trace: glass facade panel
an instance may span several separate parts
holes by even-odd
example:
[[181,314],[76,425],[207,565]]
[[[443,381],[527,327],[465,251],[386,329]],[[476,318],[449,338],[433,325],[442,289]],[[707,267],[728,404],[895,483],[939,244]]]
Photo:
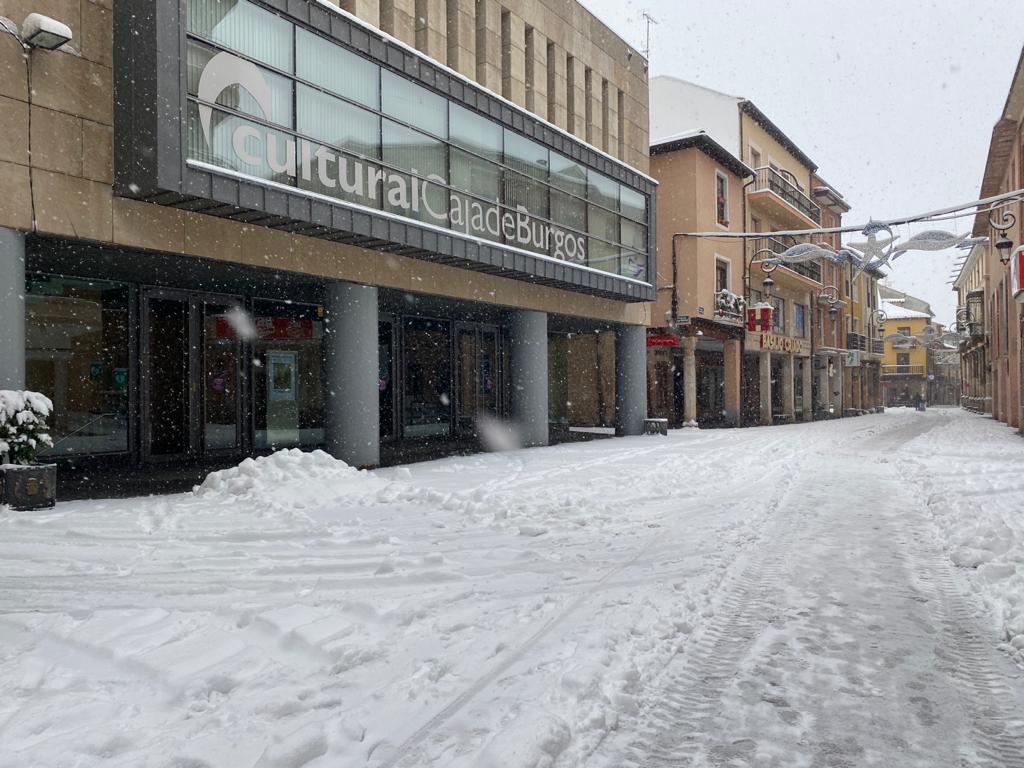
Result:
[[439,137],[447,138],[447,103],[445,99],[433,93],[403,77],[386,70],[382,70],[382,112]]
[[290,71],[292,67],[293,25],[282,17],[244,0],[187,0],[187,17],[188,31],[281,70]]
[[52,400],[54,408],[49,424],[54,446],[43,454],[50,456],[122,452],[128,451],[129,386],[134,386],[129,377],[129,290],[126,284],[97,280],[80,280],[39,274],[27,279],[26,312],[26,387],[42,393]]
[[615,211],[619,210],[619,185],[607,177],[592,171],[587,171],[588,201]]
[[253,408],[255,448],[260,449],[318,445],[323,443],[325,403],[323,360],[323,324],[318,307],[260,300],[253,303],[253,318],[257,332],[253,347]]
[[297,113],[297,129],[299,133],[355,155],[373,158],[380,158],[380,141],[381,121],[380,117],[368,111],[300,84],[298,88]]
[[296,76],[344,97],[351,99],[374,109],[380,109],[380,67],[373,63],[344,49],[320,36],[296,27]]
[[637,222],[646,223],[647,219],[646,203],[646,199],[644,195],[630,188],[620,185],[619,189],[621,212],[624,216]]
[[591,204],[588,208],[588,233],[593,236],[588,239],[588,266],[617,274],[620,270],[619,255],[619,247],[613,244],[619,241],[619,216]]
[[555,152],[550,152],[550,181],[552,186],[564,191],[585,199],[587,192],[587,172],[585,167]]
[[[251,93],[236,83],[223,89],[215,98],[214,103],[227,109],[239,112],[289,128],[293,126],[293,114],[292,81],[263,68],[259,68],[260,73],[267,84],[270,96],[270,112],[266,113]],[[200,76],[217,50],[207,45],[190,40],[187,49],[186,68],[188,93],[194,96],[198,94]]]
[[449,135],[451,143],[495,162],[501,162],[503,150],[503,130],[501,126],[488,119],[454,103],[449,103],[450,118]]
[[[209,110],[197,104],[199,82],[218,49],[194,38],[188,40],[187,158],[432,224],[626,276],[646,279],[647,211],[646,196],[458,104],[319,35],[242,0],[187,0],[190,32],[279,70],[255,69],[265,85],[230,85],[217,95],[207,94],[217,105]],[[313,84],[294,82],[290,75]]]

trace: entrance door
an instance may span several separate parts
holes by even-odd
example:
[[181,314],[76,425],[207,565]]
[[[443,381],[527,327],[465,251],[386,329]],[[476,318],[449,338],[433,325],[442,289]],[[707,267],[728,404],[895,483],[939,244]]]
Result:
[[186,457],[192,449],[191,420],[191,330],[190,301],[186,295],[170,292],[146,292],[143,302],[144,331],[143,335],[142,376],[143,448],[146,459],[160,460]]
[[242,342],[238,332],[239,321],[232,314],[241,311],[240,303],[232,298],[153,289],[145,291],[143,298],[142,402],[143,454],[147,460],[160,461],[240,453],[242,446],[242,414],[243,392]]
[[456,400],[455,404],[456,424],[459,434],[467,437],[476,433],[476,422],[480,414],[497,418],[500,412],[500,391],[499,354],[498,331],[496,327],[471,324],[457,324],[455,331],[454,347],[456,382]]

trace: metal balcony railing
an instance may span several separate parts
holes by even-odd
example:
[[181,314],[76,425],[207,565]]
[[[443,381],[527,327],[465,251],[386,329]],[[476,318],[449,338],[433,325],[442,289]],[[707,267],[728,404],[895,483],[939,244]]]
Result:
[[[781,254],[795,243],[786,243],[775,238],[767,237],[762,238],[757,238],[752,240],[752,253],[756,253],[764,249],[768,249],[777,254]],[[817,282],[821,283],[821,267],[820,263],[814,262],[786,265],[785,267],[793,271]]]
[[821,224],[821,209],[788,178],[784,174],[769,167],[763,167],[756,170],[752,191],[770,190],[802,214],[816,223]]
[[881,339],[870,339],[870,350],[872,354],[879,355],[884,355],[884,341]]
[[847,344],[846,348],[850,350],[856,350],[867,351],[868,348],[867,339],[864,335],[856,333],[850,332],[847,335]]
[[913,365],[885,365],[881,366],[881,376],[899,376],[924,375],[926,367],[922,364],[915,364]]

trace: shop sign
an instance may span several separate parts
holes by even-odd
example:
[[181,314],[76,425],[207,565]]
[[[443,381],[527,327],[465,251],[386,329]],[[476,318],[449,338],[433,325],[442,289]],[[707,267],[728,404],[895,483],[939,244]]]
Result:
[[1018,248],[1011,258],[1011,286],[1014,300],[1019,303],[1024,303],[1024,271],[1024,248]]
[[[256,317],[254,321],[257,336],[260,340],[303,339],[313,338],[314,333],[313,320],[308,318],[270,317]],[[224,317],[217,317],[216,321],[215,332],[217,338],[235,338],[236,332],[229,321]]]
[[859,367],[861,363],[860,356],[860,350],[845,350],[843,358],[843,363],[844,367]]
[[747,309],[747,328],[748,332],[765,331],[772,327],[773,317],[772,319],[773,308],[768,305],[759,305]]
[[760,337],[760,348],[778,352],[796,354],[802,354],[806,353],[806,346],[803,340],[790,337],[767,333],[763,333],[759,335]]
[[647,347],[670,347],[677,346],[680,338],[671,334],[656,334],[654,335],[648,335],[646,341]]

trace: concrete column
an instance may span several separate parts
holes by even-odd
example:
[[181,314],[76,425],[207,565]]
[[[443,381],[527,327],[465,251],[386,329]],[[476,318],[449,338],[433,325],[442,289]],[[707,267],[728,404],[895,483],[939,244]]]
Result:
[[795,375],[794,354],[786,354],[783,359],[782,380],[781,384],[782,388],[782,402],[783,415],[789,423],[795,422]]
[[25,389],[25,326],[26,316],[25,293],[26,289],[25,274],[25,235],[19,231],[0,227],[0,389]]
[[325,431],[327,452],[353,466],[362,467],[376,466],[380,462],[378,351],[378,292],[376,287],[339,282],[328,285],[326,301],[325,345],[327,394]]
[[732,339],[724,342],[724,361],[725,365],[724,380],[724,389],[725,421],[728,426],[736,427],[740,425],[741,413],[741,379],[742,361],[741,344],[738,339]]
[[804,422],[813,420],[813,413],[814,409],[813,396],[812,372],[814,357],[802,358],[803,362],[802,373],[803,403],[804,404],[802,417]]
[[638,435],[643,433],[643,422],[647,415],[646,388],[646,330],[644,326],[632,325],[625,325],[616,327],[615,372],[616,434],[621,435]]
[[697,337],[687,337],[683,339],[684,363],[684,426],[697,425],[697,405],[696,362],[695,354],[697,341]]
[[768,426],[772,424],[772,394],[771,371],[771,353],[767,350],[761,350],[759,354],[760,425]]
[[844,405],[844,370],[842,365],[843,359],[842,354],[836,354],[833,359],[834,371],[835,371],[830,383],[832,398],[832,403],[835,416],[840,417],[843,415]]
[[510,334],[510,360],[511,414],[524,446],[543,446],[549,443],[548,426],[548,354],[547,313],[528,310],[516,310],[511,313]]

